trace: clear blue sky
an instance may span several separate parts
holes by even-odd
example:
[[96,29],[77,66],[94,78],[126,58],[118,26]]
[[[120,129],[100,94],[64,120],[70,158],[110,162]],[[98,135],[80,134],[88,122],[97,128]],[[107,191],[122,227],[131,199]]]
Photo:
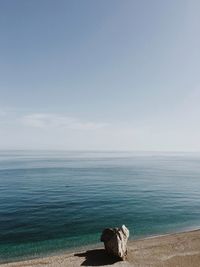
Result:
[[200,150],[200,48],[200,0],[170,0],[166,1],[132,0],[101,0],[97,1],[91,0],[78,1],[74,0],[0,0],[0,149],[26,149],[30,148],[53,149],[155,150],[173,150],[177,151]]

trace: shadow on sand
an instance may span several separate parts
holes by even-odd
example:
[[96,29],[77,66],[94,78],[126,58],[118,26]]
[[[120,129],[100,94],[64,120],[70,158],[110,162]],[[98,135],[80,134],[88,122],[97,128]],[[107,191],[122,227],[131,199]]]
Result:
[[106,253],[104,249],[92,249],[94,250],[89,250],[83,253],[78,253],[74,254],[74,256],[83,257],[84,259],[84,261],[82,262],[81,266],[97,266],[110,265],[115,263],[121,260],[117,259],[119,258],[115,258],[111,256],[110,256]]

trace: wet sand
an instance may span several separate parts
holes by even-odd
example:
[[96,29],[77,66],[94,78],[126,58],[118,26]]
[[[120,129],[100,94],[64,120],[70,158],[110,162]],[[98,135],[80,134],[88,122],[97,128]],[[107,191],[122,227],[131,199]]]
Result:
[[2,264],[1,267],[42,267],[46,266],[55,267],[65,267],[88,266],[112,266],[116,267],[120,266],[149,267],[200,267],[200,230],[193,231],[150,238],[142,239],[143,240],[130,241],[128,245],[128,257],[126,262],[120,262],[107,256],[103,248],[99,248],[71,254],[66,253],[61,255],[35,259],[33,260],[29,260],[13,263]]

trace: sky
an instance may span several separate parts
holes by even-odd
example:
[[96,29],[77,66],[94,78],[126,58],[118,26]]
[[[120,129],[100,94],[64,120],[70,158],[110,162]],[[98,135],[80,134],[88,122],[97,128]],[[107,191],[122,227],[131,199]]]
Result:
[[113,150],[156,151],[200,151],[200,29],[200,0],[170,0],[166,1],[154,0],[95,0],[0,0],[0,149]]

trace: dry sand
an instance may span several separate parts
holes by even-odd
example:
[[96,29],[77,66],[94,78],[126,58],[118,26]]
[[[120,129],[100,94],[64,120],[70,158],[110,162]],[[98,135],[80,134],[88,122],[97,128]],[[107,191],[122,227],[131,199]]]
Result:
[[2,267],[28,267],[32,266],[37,267],[42,267],[46,266],[55,267],[65,267],[88,266],[102,266],[125,267],[127,266],[144,267],[200,267],[200,230],[193,231],[156,237],[133,241],[129,241],[128,252],[128,257],[126,262],[117,262],[106,255],[103,249],[93,249],[83,252],[72,254],[66,254],[31,260],[20,262],[4,264],[0,265]]

